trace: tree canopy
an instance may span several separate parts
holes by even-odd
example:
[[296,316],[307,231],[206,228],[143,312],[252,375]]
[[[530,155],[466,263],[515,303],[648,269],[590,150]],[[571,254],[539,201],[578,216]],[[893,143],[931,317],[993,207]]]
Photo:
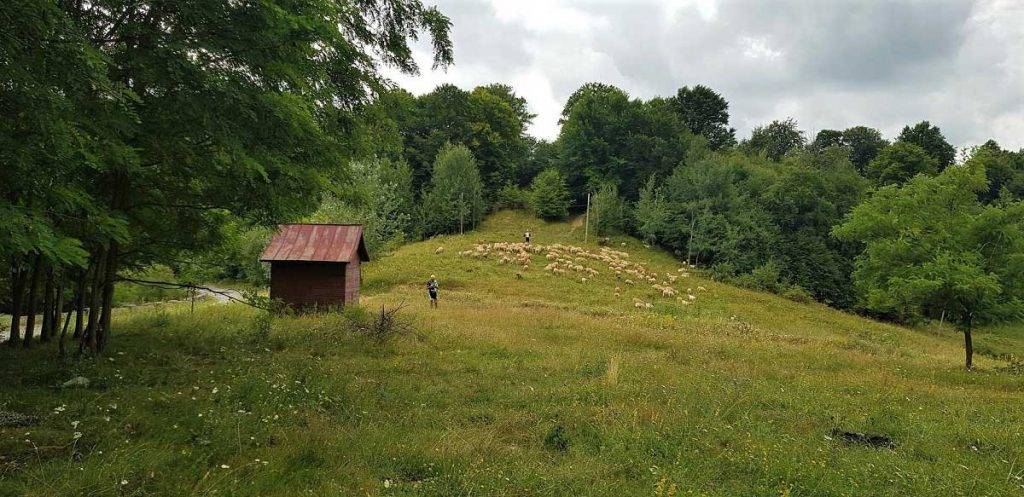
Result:
[[781,121],[777,120],[765,125],[754,128],[751,137],[743,144],[745,148],[753,152],[763,154],[771,160],[778,161],[792,150],[802,147],[805,143],[805,139],[795,120],[791,118]]
[[836,237],[865,244],[864,252],[857,257],[853,274],[861,305],[874,312],[895,317],[904,322],[924,318],[945,319],[961,328],[965,334],[966,364],[970,369],[972,356],[971,330],[974,325],[1001,319],[1020,318],[1024,312],[1024,204],[1017,202],[998,206],[982,204],[977,196],[987,188],[984,166],[978,161],[963,167],[953,167],[934,177],[919,174],[903,186],[891,185],[880,189],[853,210],[847,219],[835,229]]
[[714,150],[735,145],[735,129],[728,127],[729,116],[728,109],[728,102],[719,94],[710,88],[702,85],[697,85],[692,88],[685,86],[679,89],[676,94],[671,100],[671,107],[678,113],[683,124],[693,134],[703,136],[708,140],[709,147]]
[[927,152],[937,163],[941,170],[953,164],[955,159],[955,149],[948,143],[938,127],[933,125],[927,121],[923,121],[913,126],[905,126],[898,137],[897,141],[917,145]]

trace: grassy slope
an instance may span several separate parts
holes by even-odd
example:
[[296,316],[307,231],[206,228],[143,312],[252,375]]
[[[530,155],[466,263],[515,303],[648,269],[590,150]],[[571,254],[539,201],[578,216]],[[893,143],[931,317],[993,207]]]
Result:
[[[1002,361],[980,356],[981,372],[963,373],[960,343],[956,335],[913,331],[692,277],[676,287],[707,287],[694,305],[685,308],[638,285],[617,300],[608,271],[586,283],[540,271],[542,257],[518,281],[515,268],[456,255],[477,241],[516,241],[527,226],[534,229],[536,243],[578,243],[579,234],[508,211],[492,217],[479,232],[411,245],[364,268],[364,305],[408,303],[403,313],[424,332],[379,346],[349,332],[352,316],[314,316],[276,319],[268,331],[245,307],[204,304],[194,317],[185,306],[121,311],[117,318],[119,332],[110,359],[74,362],[58,367],[0,350],[0,372],[11,384],[0,389],[0,408],[41,414],[41,426],[0,431],[0,495],[608,495],[656,495],[674,485],[678,495],[1020,495],[1024,469],[1022,377],[996,371]],[[897,440],[896,450],[850,446],[828,437],[833,428],[884,434]],[[983,348],[1021,355],[1020,329],[1005,328],[980,338]],[[668,255],[646,250],[630,239],[625,250],[662,273],[679,267]],[[422,283],[433,272],[442,284],[441,309],[428,309]],[[97,383],[89,390],[56,390],[51,387],[78,373]],[[559,426],[569,449],[560,452],[544,443]],[[634,310],[632,296],[655,301],[653,310]],[[72,444],[75,420],[82,437]]]

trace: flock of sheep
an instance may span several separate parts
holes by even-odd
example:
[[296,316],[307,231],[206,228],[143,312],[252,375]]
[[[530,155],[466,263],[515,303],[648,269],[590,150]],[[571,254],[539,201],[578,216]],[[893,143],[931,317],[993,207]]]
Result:
[[[515,264],[522,268],[515,276],[521,279],[524,272],[529,270],[535,256],[543,256],[547,262],[543,270],[559,276],[577,278],[581,284],[585,284],[599,276],[601,272],[592,265],[602,263],[607,266],[608,274],[614,274],[615,279],[614,296],[621,299],[623,285],[630,287],[647,284],[652,289],[647,300],[635,297],[632,302],[636,308],[653,308],[652,298],[674,298],[683,305],[690,305],[698,299],[691,288],[687,288],[684,297],[675,286],[678,280],[688,278],[693,267],[684,262],[677,272],[660,275],[637,262],[630,261],[628,252],[602,247],[596,252],[577,246],[558,244],[549,245],[508,242],[478,242],[470,249],[459,252],[459,256],[480,259],[496,258],[499,264]],[[707,290],[702,285],[695,289],[700,292]],[[444,248],[439,246],[435,253],[441,254]]]

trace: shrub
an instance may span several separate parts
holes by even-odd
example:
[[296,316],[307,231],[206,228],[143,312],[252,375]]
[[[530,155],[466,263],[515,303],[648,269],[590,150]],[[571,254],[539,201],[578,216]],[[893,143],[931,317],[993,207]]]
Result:
[[629,205],[619,195],[617,186],[612,183],[605,183],[592,198],[591,205],[591,215],[596,233],[600,235],[620,234],[626,232],[630,215]]
[[499,189],[496,194],[493,205],[495,210],[502,209],[520,209],[528,207],[528,193],[514,184],[507,184]]
[[567,216],[570,202],[570,197],[563,175],[556,169],[547,169],[539,174],[533,181],[529,194],[530,207],[538,217],[547,220],[554,220],[561,219]]

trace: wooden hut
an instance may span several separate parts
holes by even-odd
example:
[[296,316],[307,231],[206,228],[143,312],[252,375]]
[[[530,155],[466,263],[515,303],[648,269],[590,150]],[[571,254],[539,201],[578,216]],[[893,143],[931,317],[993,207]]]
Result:
[[370,260],[363,238],[363,229],[360,225],[324,224],[282,224],[259,259],[271,265],[270,297],[282,300],[285,304],[295,308],[318,307],[322,308],[339,307],[349,304],[358,304],[360,282],[360,263]]

